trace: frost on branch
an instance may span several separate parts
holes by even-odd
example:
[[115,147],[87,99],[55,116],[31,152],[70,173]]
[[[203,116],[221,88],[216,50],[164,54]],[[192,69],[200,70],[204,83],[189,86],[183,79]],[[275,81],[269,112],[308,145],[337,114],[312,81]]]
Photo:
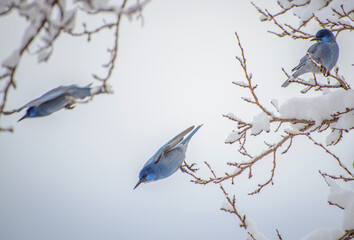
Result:
[[[247,67],[245,54],[238,35],[235,33],[242,56],[236,58],[243,71],[245,81],[232,82],[238,87],[248,90],[250,96],[242,97],[245,104],[255,105],[258,111],[252,121],[246,121],[232,113],[225,114],[224,117],[235,123],[235,128],[226,139],[225,143],[237,145],[241,160],[237,162],[228,162],[229,171],[218,176],[207,162],[205,163],[212,174],[209,178],[202,178],[189,171],[186,172],[193,177],[192,182],[205,185],[211,183],[218,184],[227,201],[223,206],[222,210],[236,215],[242,226],[245,230],[249,239],[266,239],[263,235],[258,232],[250,220],[237,209],[235,194],[231,197],[222,185],[228,182],[233,185],[235,180],[242,175],[247,174],[248,178],[253,178],[252,169],[256,167],[258,162],[271,158],[273,161],[268,180],[258,184],[257,188],[250,192],[249,195],[257,194],[268,185],[273,185],[279,156],[285,155],[293,145],[293,138],[301,138],[318,147],[319,151],[323,151],[335,161],[342,174],[338,176],[322,173],[325,178],[346,181],[354,181],[354,174],[351,167],[347,167],[333,152],[330,147],[340,142],[343,136],[354,128],[354,92],[348,84],[326,85],[311,85],[306,94],[310,95],[311,89],[315,91],[321,90],[323,94],[318,96],[291,98],[281,104],[274,98],[267,106],[258,98],[256,90],[257,86],[253,82],[253,78]],[[353,232],[354,226],[346,226],[341,230],[332,230],[326,229],[309,234],[303,239],[320,239],[315,236],[323,236],[327,234],[341,237]],[[249,138],[263,139],[264,145],[263,150],[249,148]],[[349,203],[348,211],[344,215],[349,217],[343,217],[353,220],[352,207]],[[317,140],[318,136],[327,136],[325,143]],[[338,83],[337,76],[330,75],[329,78]],[[277,229],[278,239],[283,239]],[[256,233],[259,238],[254,238]],[[343,209],[348,205],[342,205]]]
[[[0,119],[5,115],[13,114],[21,109],[6,110],[6,104],[10,90],[16,88],[16,73],[20,62],[25,53],[29,52],[37,56],[38,62],[45,62],[50,60],[50,57],[54,50],[56,40],[63,34],[67,34],[73,37],[86,37],[89,42],[91,37],[105,30],[113,31],[112,45],[108,46],[110,56],[109,61],[103,64],[107,72],[105,76],[98,76],[94,73],[91,74],[99,83],[100,90],[97,94],[113,92],[109,88],[108,82],[115,66],[118,52],[119,27],[122,15],[130,17],[135,16],[142,18],[141,12],[143,8],[150,0],[138,1],[130,5],[124,0],[119,4],[114,0],[111,4],[104,0],[77,0],[71,1],[67,0],[31,1],[4,0],[6,1],[0,1],[0,17],[4,18],[10,14],[17,14],[21,17],[25,18],[27,22],[27,26],[22,36],[22,40],[19,46],[8,56],[0,60],[1,64],[0,69]],[[98,27],[92,27],[85,23],[85,20],[79,19],[79,14],[89,18],[93,18],[101,13],[106,14],[101,16],[105,19]],[[13,131],[12,127],[3,128],[0,122],[0,131]],[[108,15],[113,16],[113,20],[105,21]]]

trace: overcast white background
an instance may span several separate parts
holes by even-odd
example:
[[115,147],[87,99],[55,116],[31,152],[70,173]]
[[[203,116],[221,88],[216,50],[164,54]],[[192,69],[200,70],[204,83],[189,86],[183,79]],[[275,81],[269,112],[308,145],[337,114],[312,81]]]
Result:
[[[248,92],[233,85],[232,81],[244,80],[242,71],[234,57],[240,54],[234,32],[238,32],[245,50],[249,69],[258,85],[257,92],[265,104],[271,109],[270,100],[276,98],[281,103],[291,96],[300,96],[299,86],[280,87],[285,79],[280,67],[290,71],[313,43],[307,40],[280,39],[266,32],[273,25],[260,22],[258,13],[248,1],[154,0],[143,11],[144,23],[124,17],[121,24],[117,65],[109,83],[113,87],[114,95],[98,95],[88,104],[81,104],[72,110],[62,110],[44,118],[26,119],[20,123],[16,122],[26,111],[2,118],[2,126],[14,126],[16,132],[0,134],[0,239],[22,240],[99,239],[245,239],[236,217],[219,210],[224,197],[216,185],[201,186],[190,183],[190,177],[179,171],[168,179],[148,184],[143,184],[133,191],[141,168],[160,146],[181,131],[192,125],[205,124],[190,141],[187,157],[188,163],[195,162],[202,168],[200,174],[209,176],[202,162],[208,161],[220,175],[226,170],[224,163],[240,159],[236,146],[223,144],[226,138],[235,127],[234,123],[221,116],[229,111],[250,121],[257,111],[241,100],[241,96],[248,96]],[[326,203],[329,188],[318,173],[319,169],[337,174],[337,163],[318,148],[298,138],[288,154],[279,157],[274,185],[266,187],[260,194],[248,198],[247,193],[254,190],[257,182],[243,178],[233,187],[226,185],[230,192],[235,192],[240,212],[255,220],[260,231],[271,239],[276,239],[275,229],[279,229],[284,239],[299,239],[318,227],[341,227],[341,210]],[[109,59],[106,49],[112,45],[112,32],[94,36],[89,44],[85,38],[73,38],[63,34],[57,42],[49,63],[37,64],[35,55],[27,54],[22,60],[16,76],[17,89],[10,94],[8,109],[17,108],[57,86],[76,83],[82,86],[94,81],[91,73],[106,74],[100,65]],[[0,55],[3,60],[21,41],[24,21],[13,14],[0,20]],[[346,33],[339,36],[340,55],[338,65],[350,84],[353,73],[353,34]],[[348,166],[352,166],[354,151],[352,147],[354,136],[349,134],[333,149]],[[260,175],[260,182],[270,175],[271,161],[254,168],[254,175]],[[264,145],[257,145],[252,148],[262,152]]]

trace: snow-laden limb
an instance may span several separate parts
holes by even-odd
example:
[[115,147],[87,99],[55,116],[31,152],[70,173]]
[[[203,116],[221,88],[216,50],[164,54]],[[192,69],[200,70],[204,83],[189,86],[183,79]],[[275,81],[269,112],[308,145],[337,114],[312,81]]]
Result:
[[[314,121],[315,125],[319,125],[326,120],[329,121],[333,119],[333,123],[329,123],[329,125],[337,129],[349,130],[352,128],[351,124],[345,123],[347,124],[340,124],[338,120],[347,115],[353,116],[352,115],[354,107],[354,90],[335,90],[324,95],[316,97],[302,97],[292,98],[288,100],[280,106],[280,118],[287,119],[295,119],[295,118],[303,120]],[[349,126],[347,128],[343,128],[343,125]],[[335,118],[338,121],[334,121]]]
[[[243,70],[247,82],[237,82],[236,86],[248,89],[251,95],[246,102],[257,106],[260,111],[254,118],[253,122],[247,122],[238,117],[234,114],[230,113],[223,115],[237,124],[237,128],[230,133],[225,142],[231,144],[238,143],[238,151],[249,159],[238,163],[228,163],[229,166],[235,167],[235,170],[218,177],[206,179],[194,179],[193,181],[201,184],[216,183],[220,183],[228,179],[232,181],[246,170],[250,171],[249,177],[252,177],[251,168],[259,161],[268,156],[273,157],[273,165],[269,179],[249,194],[257,193],[264,187],[272,183],[276,166],[277,153],[285,154],[291,148],[293,138],[298,137],[305,137],[316,146],[318,146],[335,159],[340,167],[347,173],[346,179],[353,179],[353,174],[340,160],[340,159],[321,143],[315,140],[311,135],[315,132],[323,134],[328,133],[327,145],[334,145],[340,141],[344,133],[349,131],[353,128],[351,120],[354,112],[354,91],[350,89],[348,90],[340,89],[333,91],[328,91],[323,96],[304,98],[293,98],[288,100],[279,107],[277,102],[276,104],[279,112],[275,113],[270,111],[260,102],[255,91],[257,86],[252,84],[252,76],[248,73],[244,51],[241,45],[238,35],[236,34],[239,47],[241,51],[241,57],[236,57]],[[255,135],[259,135],[263,131],[275,135],[279,140],[273,143],[269,143],[265,142],[266,149],[257,153],[251,153],[247,148],[247,139]],[[275,125],[275,130],[270,131],[272,125]]]
[[[26,52],[30,52],[37,56],[38,62],[45,62],[50,60],[50,57],[54,50],[56,40],[63,34],[68,34],[74,37],[86,37],[89,41],[93,34],[97,34],[104,29],[109,29],[114,31],[113,43],[109,50],[110,58],[108,62],[102,65],[107,68],[107,75],[100,77],[93,73],[93,77],[100,82],[100,93],[112,93],[110,87],[107,83],[112,74],[115,64],[118,52],[119,27],[122,16],[132,16],[135,14],[142,18],[141,11],[150,0],[140,1],[136,1],[133,5],[127,6],[127,0],[123,0],[121,4],[117,4],[116,2],[108,3],[108,1],[96,0],[79,0],[71,2],[64,0],[34,1],[4,0],[0,2],[0,17],[4,17],[15,12],[20,16],[25,18],[28,24],[23,34],[21,43],[10,55],[1,60],[0,77],[1,88],[0,91],[0,120],[3,115],[13,114],[20,109],[5,110],[8,95],[11,89],[16,88],[15,76],[21,59]],[[104,21],[103,25],[88,31],[87,23],[77,21],[78,14],[83,12],[92,16],[102,13],[108,13],[116,17],[114,22],[108,22]],[[12,132],[13,128],[2,128],[0,123],[0,132],[7,131]],[[83,31],[75,30],[82,25]]]
[[[342,140],[343,135],[352,130],[354,125],[354,91],[341,85],[340,87],[336,88],[321,86],[322,96],[312,97],[291,98],[280,105],[274,98],[271,103],[277,111],[273,112],[258,98],[256,90],[257,85],[253,84],[253,79],[247,68],[245,54],[238,35],[236,32],[236,36],[241,53],[241,57],[236,57],[243,71],[245,80],[232,83],[238,87],[248,90],[250,96],[242,97],[246,104],[253,104],[258,110],[252,122],[247,122],[241,117],[235,114],[229,113],[222,116],[235,123],[235,127],[224,143],[237,145],[238,150],[241,155],[241,159],[236,162],[228,162],[229,171],[220,175],[216,174],[207,162],[205,163],[212,173],[212,176],[204,178],[187,171],[187,173],[193,177],[192,182],[203,185],[211,183],[219,184],[224,194],[228,204],[223,206],[222,210],[236,215],[249,238],[253,239],[249,232],[245,215],[240,215],[235,202],[235,194],[232,198],[220,184],[228,182],[233,185],[235,180],[242,175],[247,174],[248,178],[253,178],[252,169],[256,167],[259,162],[270,158],[273,160],[268,179],[264,182],[259,184],[249,195],[257,194],[267,186],[273,185],[277,167],[277,162],[280,156],[286,154],[293,145],[293,138],[302,138],[323,151],[336,162],[343,173],[339,176],[333,176],[326,173],[320,173],[324,176],[345,181],[354,181],[354,174],[351,167],[347,167],[333,151],[330,147],[336,144]],[[248,143],[250,138],[264,141],[264,149],[251,150]],[[317,135],[327,136],[325,143],[315,139]],[[321,236],[321,232],[314,232],[306,237],[312,237]],[[323,232],[332,233],[337,236],[339,232],[330,230],[323,230]],[[305,94],[311,94],[310,88]],[[279,239],[282,239],[278,231],[277,231]],[[274,142],[268,142],[270,138]]]
[[[342,31],[352,31],[354,28],[354,4],[352,0],[337,0],[333,1],[317,0],[277,0],[279,10],[274,13],[270,13],[267,9],[263,9],[255,4],[253,2],[252,4],[260,14],[260,20],[272,22],[279,28],[280,32],[268,31],[280,37],[288,36],[298,40],[298,38],[305,39],[313,37],[313,34],[307,32],[306,28],[307,22],[314,21],[322,28],[327,28],[338,34]],[[292,26],[286,23],[281,23],[283,15],[289,17],[293,16],[299,20],[297,26]]]

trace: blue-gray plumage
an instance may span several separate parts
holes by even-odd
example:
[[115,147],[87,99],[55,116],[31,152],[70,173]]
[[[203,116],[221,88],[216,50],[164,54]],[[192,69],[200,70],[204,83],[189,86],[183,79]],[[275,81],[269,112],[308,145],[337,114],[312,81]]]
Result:
[[168,177],[177,171],[182,165],[185,159],[185,155],[187,148],[189,142],[191,138],[199,129],[203,125],[199,125],[199,126],[183,140],[184,136],[188,134],[194,127],[193,125],[179,134],[164,145],[146,162],[139,174],[139,180],[133,189],[137,188],[143,181],[145,183],[158,180],[163,179]]
[[72,109],[74,104],[75,104],[77,99],[83,99],[92,96],[92,90],[90,86],[84,87],[79,87],[75,85],[68,86],[60,86],[47,92],[40,97],[24,105],[21,109],[28,108],[26,113],[21,119],[17,120],[20,121],[28,117],[32,118],[35,117],[41,117],[49,115],[63,108]]
[[[310,40],[313,41],[319,41],[311,46],[307,51],[313,60],[322,66],[322,71],[326,77],[335,65],[338,59],[339,53],[339,48],[337,43],[335,37],[331,31],[327,29],[321,29],[316,33],[316,37]],[[321,70],[313,64],[306,54],[305,56],[301,58],[300,62],[292,71],[297,71],[293,75],[282,84],[282,87],[286,87],[290,84],[290,80],[292,80],[298,77],[303,74],[310,72],[317,73],[321,72]]]

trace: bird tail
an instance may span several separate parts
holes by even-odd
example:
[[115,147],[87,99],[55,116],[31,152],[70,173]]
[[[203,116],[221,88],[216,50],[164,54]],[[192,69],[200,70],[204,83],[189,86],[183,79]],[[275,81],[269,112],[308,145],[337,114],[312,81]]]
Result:
[[203,124],[200,125],[191,132],[181,143],[181,145],[183,145],[188,144],[188,143],[193,135],[198,131]]
[[290,78],[286,80],[286,81],[280,86],[284,88],[288,86],[289,86],[290,82],[290,80],[293,78]]
[[294,80],[295,79],[301,75],[307,72],[303,71],[303,69],[295,68],[292,70],[298,70],[294,73],[293,73],[291,77],[289,78],[283,83],[281,87],[285,88],[286,87],[291,83],[290,80]]

